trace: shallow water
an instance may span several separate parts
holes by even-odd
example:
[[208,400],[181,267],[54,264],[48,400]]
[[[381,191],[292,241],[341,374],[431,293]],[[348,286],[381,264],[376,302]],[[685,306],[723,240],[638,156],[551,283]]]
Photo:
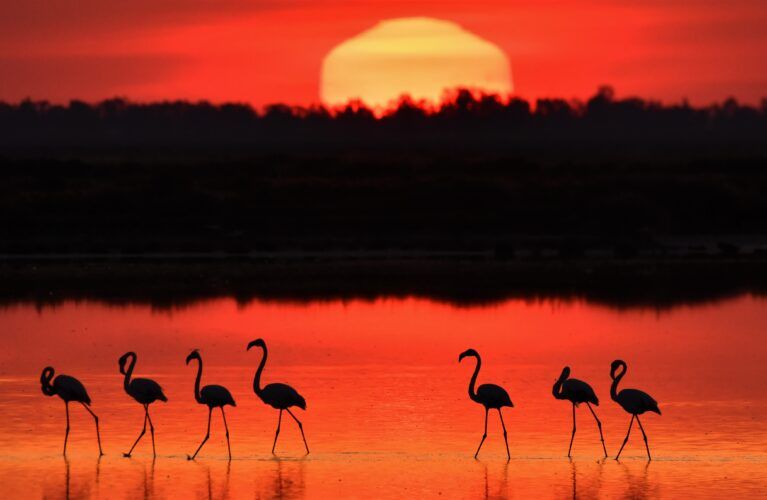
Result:
[[[513,301],[486,307],[457,307],[418,299],[309,303],[256,302],[243,307],[227,298],[169,311],[140,306],[113,307],[95,303],[68,303],[53,309],[22,305],[1,310],[0,392],[3,424],[0,428],[0,480],[7,498],[103,497],[108,498],[161,497],[404,497],[604,497],[759,496],[767,486],[767,388],[763,383],[767,350],[763,329],[767,319],[767,300],[746,296],[733,300],[657,313],[651,310],[618,311],[581,302]],[[596,410],[603,423],[608,451],[614,457],[631,418],[609,399],[609,364],[618,356],[629,362],[623,386],[644,389],[659,401],[663,415],[648,414],[642,417],[654,458],[648,465],[640,432],[635,426],[621,462],[603,461],[596,426],[587,408],[580,408],[572,462],[565,457],[572,427],[570,404],[551,397],[551,386],[565,364],[594,387],[602,403]],[[265,338],[271,351],[262,382],[282,381],[293,385],[308,401],[307,411],[295,410],[304,425],[312,454],[305,456],[297,428],[286,414],[274,459],[270,453],[278,412],[262,404],[252,392],[252,379],[261,351],[245,351],[247,342],[257,337]],[[46,364],[82,380],[101,419],[105,457],[98,461],[92,418],[81,408],[71,405],[72,426],[68,461],[60,456],[65,423],[63,402],[40,393],[39,373]],[[152,405],[158,456],[153,462],[148,433],[130,460],[122,458],[143,424],[142,408],[124,393],[116,359],[128,349],[139,353],[135,376],[150,376],[162,384],[170,401]],[[214,413],[211,437],[195,463],[186,460],[204,435],[207,411],[192,398],[195,367],[183,365],[191,348],[199,348],[206,363],[202,381],[229,387],[239,406],[227,409],[234,459],[228,463],[220,414]],[[467,387],[475,362],[469,358],[458,364],[457,355],[471,346],[484,356],[478,383],[494,382],[507,388],[516,407],[503,410],[513,459],[507,464],[497,413],[491,414],[488,438],[477,462],[472,457],[482,433],[484,410],[468,399]]]

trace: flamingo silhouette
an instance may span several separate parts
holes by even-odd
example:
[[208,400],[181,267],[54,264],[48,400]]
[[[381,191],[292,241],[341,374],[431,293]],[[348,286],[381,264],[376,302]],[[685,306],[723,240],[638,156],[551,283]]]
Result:
[[[618,460],[620,455],[628,440],[631,429],[635,418],[643,435],[649,461],[651,459],[647,437],[640,420],[638,416],[648,411],[654,412],[660,415],[661,412],[656,401],[648,394],[640,390],[634,389],[624,389],[617,393],[618,384],[625,374],[627,370],[627,364],[622,360],[614,360],[611,365],[610,375],[613,381],[610,390],[611,398],[619,404],[624,410],[632,415],[627,434],[619,451],[614,460]],[[623,368],[620,373],[616,374],[619,368]]]
[[484,432],[480,443],[474,456],[475,460],[487,436],[487,426],[488,414],[490,409],[497,409],[502,425],[508,460],[510,460],[510,455],[507,438],[507,433],[501,410],[504,407],[514,407],[506,390],[499,386],[492,384],[486,384],[480,385],[475,392],[475,384],[481,365],[481,358],[475,349],[468,349],[460,354],[458,359],[460,363],[463,358],[470,356],[475,357],[477,361],[475,369],[470,381],[468,390],[470,399],[485,406],[485,417]]
[[195,383],[194,392],[195,400],[200,404],[208,405],[209,411],[209,416],[206,434],[203,440],[193,455],[188,456],[188,460],[193,460],[209,438],[211,419],[213,408],[220,408],[226,432],[226,436],[229,458],[231,461],[231,452],[228,427],[225,416],[224,407],[226,405],[237,406],[231,394],[225,387],[218,385],[207,385],[200,389],[200,385],[203,367],[202,359],[197,349],[193,350],[186,359],[186,364],[195,359],[198,361],[198,369]]
[[605,458],[608,457],[602,431],[602,425],[591,405],[592,403],[598,407],[599,401],[592,388],[588,383],[574,378],[569,378],[570,372],[570,368],[565,366],[552,389],[553,394],[556,399],[567,400],[572,403],[573,425],[571,439],[567,456],[571,457],[571,451],[576,431],[576,406],[585,402],[597,422]]
[[[158,383],[150,379],[142,378],[131,379],[132,374],[137,360],[137,355],[133,352],[128,352],[119,358],[118,362],[120,370],[120,373],[124,375],[124,388],[127,394],[129,395],[143,406],[145,411],[145,417],[142,430],[133,445],[128,452],[123,454],[124,457],[130,457],[133,450],[145,433],[148,420],[152,439],[153,456],[156,457],[154,430],[153,424],[149,415],[148,407],[152,403],[159,400],[167,403],[167,397],[163,394],[162,389]],[[129,357],[131,360],[127,370],[125,366]]]
[[278,436],[280,431],[281,419],[283,410],[287,411],[296,422],[301,432],[302,438],[304,442],[307,454],[309,454],[309,449],[305,437],[302,424],[290,410],[294,405],[306,411],[306,401],[295,389],[288,385],[280,383],[274,383],[261,387],[260,382],[261,375],[267,359],[268,353],[264,339],[259,339],[252,341],[247,345],[247,351],[256,346],[261,347],[263,351],[263,356],[256,372],[253,384],[253,389],[256,395],[266,404],[280,410],[272,451],[273,455],[275,449]]
[[55,371],[53,367],[47,367],[43,369],[40,380],[43,394],[50,397],[57,395],[65,402],[66,418],[67,423],[64,442],[63,454],[66,456],[66,452],[68,437],[70,429],[70,423],[68,406],[70,402],[76,402],[81,403],[86,410],[91,414],[94,419],[97,433],[97,440],[99,448],[99,455],[103,455],[100,439],[99,424],[98,418],[95,414],[89,407],[91,400],[83,384],[75,378],[67,375],[61,374],[57,376],[53,379]]

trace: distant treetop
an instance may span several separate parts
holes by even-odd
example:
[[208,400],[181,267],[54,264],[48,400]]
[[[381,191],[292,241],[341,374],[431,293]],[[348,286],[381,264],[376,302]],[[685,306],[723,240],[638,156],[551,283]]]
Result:
[[484,151],[505,151],[539,147],[552,141],[582,144],[721,144],[763,143],[767,126],[767,97],[759,107],[739,104],[735,99],[697,108],[686,102],[665,104],[636,97],[616,98],[613,88],[606,86],[585,102],[555,98],[539,99],[532,103],[520,98],[491,95],[470,89],[456,89],[447,93],[440,106],[431,106],[404,96],[389,109],[370,109],[358,100],[332,109],[320,105],[307,107],[275,104],[256,109],[246,104],[175,101],[139,103],[118,97],[93,104],[75,100],[66,105],[27,100],[16,103],[0,103],[0,153],[41,147],[53,150],[89,148],[236,148],[257,151],[310,151],[332,149],[391,147],[459,147],[480,148]]

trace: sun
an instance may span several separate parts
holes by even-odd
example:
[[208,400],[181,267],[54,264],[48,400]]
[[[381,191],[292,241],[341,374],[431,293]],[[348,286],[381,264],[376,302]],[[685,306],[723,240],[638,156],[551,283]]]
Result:
[[460,87],[476,89],[503,95],[511,93],[513,89],[509,59],[499,47],[452,22],[430,18],[419,17],[386,20],[334,47],[325,57],[322,66],[320,93],[323,103],[330,106],[342,105],[352,100],[360,100],[373,107],[386,107],[405,93],[417,100],[425,100],[435,103],[439,102],[445,90]]

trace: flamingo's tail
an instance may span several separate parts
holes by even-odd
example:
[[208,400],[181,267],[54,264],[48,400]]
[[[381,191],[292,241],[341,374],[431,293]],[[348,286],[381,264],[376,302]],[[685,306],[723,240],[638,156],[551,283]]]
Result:
[[300,396],[298,396],[298,400],[295,405],[303,410],[306,410],[306,402],[304,398]]

